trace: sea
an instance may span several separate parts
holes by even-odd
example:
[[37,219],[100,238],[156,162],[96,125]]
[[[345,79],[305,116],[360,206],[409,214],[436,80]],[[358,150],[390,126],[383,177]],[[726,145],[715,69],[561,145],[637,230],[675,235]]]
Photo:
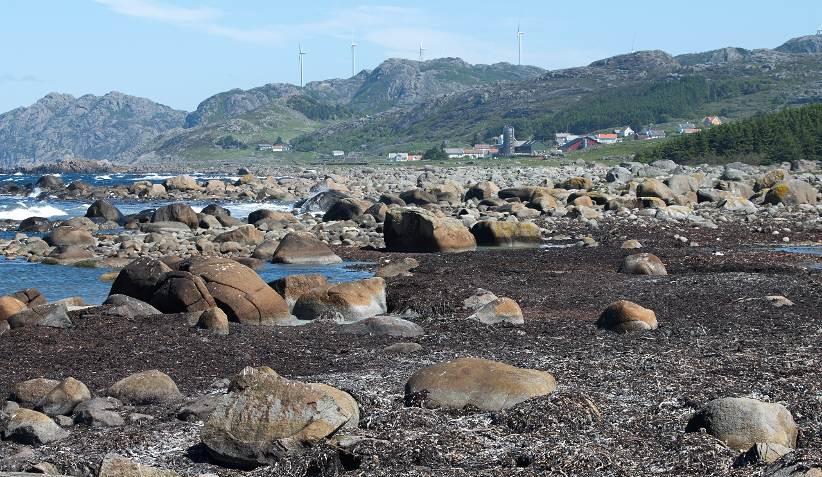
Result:
[[[37,288],[51,301],[80,295],[88,304],[99,304],[104,301],[112,283],[101,280],[101,275],[110,270],[103,268],[89,268],[33,263],[18,259],[8,260],[0,259],[0,296],[28,288]],[[51,220],[63,220],[84,215],[92,202],[85,200],[65,200],[54,197],[42,197],[42,191],[35,188],[26,196],[0,194],[0,220],[22,220],[32,216],[45,217]],[[267,264],[257,272],[267,282],[290,275],[303,274],[323,274],[333,283],[356,280],[373,276],[358,262],[345,262],[340,264],[321,266]],[[138,181],[148,181],[158,183],[179,174],[143,174],[113,173],[109,174],[54,174],[62,179],[65,184],[80,180],[92,186],[106,186],[129,185]],[[198,212],[208,204],[217,203],[229,210],[234,217],[243,218],[255,210],[264,209],[291,211],[295,204],[291,202],[271,201],[266,202],[225,200],[221,201],[187,201],[189,205]],[[113,199],[112,203],[123,213],[127,215],[162,206],[172,202],[163,200],[151,201],[119,200]],[[0,174],[0,183],[12,182],[22,186],[36,183],[41,175],[28,175],[20,173]],[[189,175],[201,181],[214,179],[235,182],[239,177],[229,175],[195,174]],[[0,239],[10,239],[16,234],[15,230],[0,232]]]

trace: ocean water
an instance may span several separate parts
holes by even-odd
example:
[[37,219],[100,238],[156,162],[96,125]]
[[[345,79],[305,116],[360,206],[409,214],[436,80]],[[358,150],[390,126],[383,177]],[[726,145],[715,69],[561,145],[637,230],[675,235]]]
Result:
[[[31,184],[33,191],[26,196],[16,195],[0,194],[0,220],[13,220],[20,221],[33,216],[44,217],[53,220],[65,219],[84,215],[91,204],[89,200],[60,200],[53,196],[43,199],[39,198],[42,191],[33,187],[40,176],[17,173],[13,174],[0,174],[0,184],[9,182],[22,186]],[[94,186],[106,186],[129,185],[138,181],[149,181],[155,183],[160,183],[175,175],[145,174],[81,174],[72,174],[58,175],[66,184],[79,180]],[[265,202],[247,201],[193,201],[187,202],[195,211],[199,211],[210,203],[217,203],[229,210],[233,216],[241,219],[246,217],[249,213],[262,208],[277,210],[291,210],[294,203],[273,201]],[[112,203],[120,209],[122,213],[127,215],[169,204],[172,201],[154,201],[112,200]],[[214,179],[232,182],[238,180],[237,176],[206,175],[194,173],[189,175],[201,181]]]
[[[112,283],[100,280],[100,275],[111,270],[103,268],[88,268],[32,263],[21,260],[5,260],[0,263],[0,295],[4,295],[28,288],[36,288],[51,301],[80,295],[88,304],[99,304],[106,300]],[[363,262],[346,262],[339,264],[320,266],[266,264],[258,273],[264,281],[269,282],[286,276],[298,274],[323,274],[332,284],[372,277],[373,273],[362,268]]]

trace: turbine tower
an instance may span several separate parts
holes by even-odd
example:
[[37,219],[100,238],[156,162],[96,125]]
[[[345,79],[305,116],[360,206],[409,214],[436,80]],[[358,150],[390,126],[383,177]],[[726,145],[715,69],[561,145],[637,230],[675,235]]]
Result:
[[522,37],[523,37],[525,33],[521,31],[520,25],[518,24],[517,32],[518,50],[518,65],[522,66]]
[[356,75],[356,49],[358,45],[352,40],[351,47],[351,51],[352,73],[352,77]]
[[423,44],[424,43],[420,42],[419,49],[419,61],[422,62],[423,62],[424,58],[424,52],[427,50],[423,48]]
[[817,31],[816,34],[822,36],[822,26],[820,26]]
[[303,66],[304,61],[302,57],[308,53],[302,49],[301,44],[298,44],[299,58],[299,65],[300,83],[300,87],[304,87]]

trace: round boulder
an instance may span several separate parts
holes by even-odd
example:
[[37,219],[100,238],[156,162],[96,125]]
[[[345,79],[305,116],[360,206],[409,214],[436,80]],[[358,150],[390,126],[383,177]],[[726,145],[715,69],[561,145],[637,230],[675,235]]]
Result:
[[35,378],[29,380],[23,381],[15,384],[12,389],[9,399],[16,402],[21,406],[25,408],[33,408],[53,389],[60,384],[60,381],[44,378]]
[[262,232],[257,229],[254,225],[243,225],[232,230],[219,234],[214,238],[214,242],[220,243],[233,242],[239,243],[243,245],[255,246],[261,244],[264,240],[264,236]]
[[651,330],[657,329],[658,325],[655,313],[651,310],[643,307],[635,303],[625,300],[620,300],[609,305],[601,314],[597,322],[597,326],[611,331],[626,333],[627,332]]
[[758,443],[772,443],[795,449],[798,430],[790,411],[780,404],[763,402],[758,400],[746,398],[721,398],[709,402],[690,419],[685,432],[698,432],[703,429],[724,442],[733,449],[743,451]]
[[472,315],[468,318],[479,321],[486,324],[509,323],[519,325],[524,324],[524,318],[521,310],[517,302],[509,298],[497,298],[490,302],[483,305]]
[[199,224],[199,218],[196,212],[189,206],[183,203],[174,203],[169,205],[161,207],[155,210],[151,218],[151,223],[162,222],[180,222],[195,230]]
[[508,408],[534,397],[551,394],[556,389],[556,381],[550,373],[538,370],[519,368],[502,363],[478,358],[461,358],[421,369],[412,375],[405,387],[406,404],[411,405],[422,399],[424,404],[453,409],[461,409],[469,405],[488,411],[497,411]]
[[124,295],[132,297],[145,302],[150,301],[156,289],[165,278],[166,274],[173,270],[162,261],[149,258],[140,258],[133,261],[121,270],[112,285],[109,295]]
[[333,252],[328,245],[316,238],[313,234],[306,232],[289,232],[281,241],[273,256],[272,263],[297,264],[305,264],[322,265],[339,263],[343,260]]
[[204,281],[198,276],[185,271],[174,271],[166,274],[154,293],[149,304],[164,313],[178,313],[204,311],[216,306],[215,300],[209,291]]
[[384,235],[386,246],[389,251],[402,252],[459,252],[476,250],[476,240],[469,230],[462,222],[454,219],[443,219],[424,209],[396,208],[387,212],[384,227]]
[[4,438],[23,444],[32,445],[38,445],[47,444],[68,437],[69,433],[61,428],[48,416],[39,412],[24,408],[20,408],[12,413],[10,420],[6,424],[3,434]]
[[327,288],[328,284],[326,276],[318,274],[309,274],[305,275],[289,275],[268,284],[284,298],[290,309],[292,309],[298,298],[312,290],[318,288]]
[[667,276],[667,271],[662,261],[656,256],[650,253],[642,253],[625,256],[618,273],[642,275],[663,276]]
[[123,214],[113,205],[107,201],[102,199],[98,199],[88,208],[85,217],[90,218],[101,218],[121,225],[125,222]]
[[292,312],[298,319],[311,320],[319,318],[330,318],[342,321],[354,321],[378,315],[387,312],[385,289],[385,282],[383,278],[376,277],[368,279],[342,283],[329,287],[315,288],[301,295],[295,303]]
[[182,397],[174,381],[166,374],[158,370],[149,370],[133,374],[117,382],[108,389],[108,395],[128,404],[141,405],[156,404],[176,401]]
[[96,244],[96,241],[90,232],[86,230],[69,226],[58,226],[42,238],[50,246],[66,247],[71,246],[92,246]]
[[89,390],[84,383],[72,377],[69,377],[62,381],[41,399],[36,406],[36,409],[49,416],[66,415],[71,415],[75,407],[82,402],[91,399],[91,395]]

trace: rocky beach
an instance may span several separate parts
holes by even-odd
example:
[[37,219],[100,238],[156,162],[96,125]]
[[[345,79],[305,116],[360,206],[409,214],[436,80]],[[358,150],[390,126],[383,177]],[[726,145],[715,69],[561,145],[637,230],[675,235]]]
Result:
[[[63,208],[48,216],[9,216],[0,222],[0,267],[34,266],[49,283],[32,284],[16,272],[0,277],[0,442],[0,471],[84,476],[177,475],[373,475],[822,476],[822,171],[818,162],[798,161],[765,167],[741,164],[686,166],[668,162],[610,164],[565,161],[554,166],[515,166],[492,162],[458,167],[363,165],[232,170],[206,176],[189,174],[96,181],[47,175],[0,183],[0,197]],[[76,294],[61,293],[60,281],[74,282]],[[84,290],[103,287],[103,300]]]

